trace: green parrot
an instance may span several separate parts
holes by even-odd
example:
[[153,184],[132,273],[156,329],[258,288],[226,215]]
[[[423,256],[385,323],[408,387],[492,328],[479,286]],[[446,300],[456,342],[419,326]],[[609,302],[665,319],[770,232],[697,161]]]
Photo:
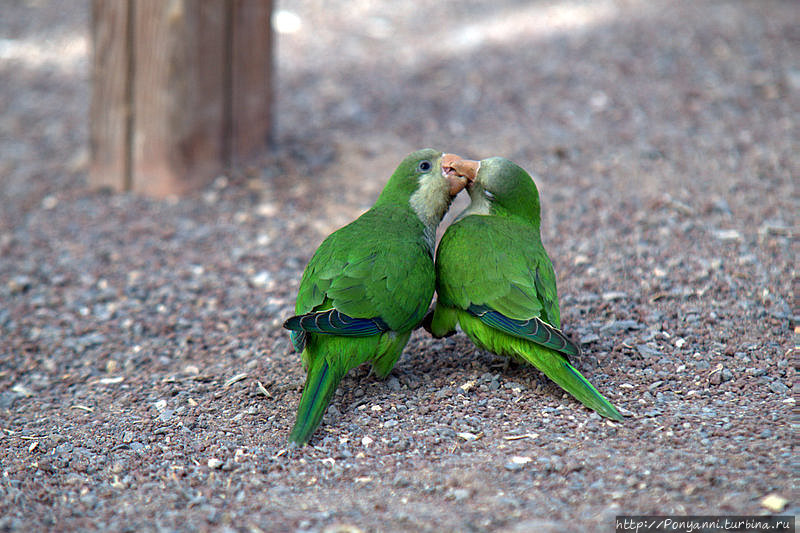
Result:
[[471,202],[442,236],[436,255],[437,299],[433,314],[426,317],[426,327],[436,338],[454,333],[457,323],[476,345],[491,352],[533,365],[586,406],[611,419],[622,420],[620,413],[571,365],[568,356],[578,356],[580,349],[560,331],[560,316],[554,269],[541,241],[539,195],[534,181],[522,168],[506,158],[494,157],[479,162],[463,160],[454,163],[459,171],[468,166],[477,177],[467,187]]
[[422,321],[431,302],[435,288],[434,246],[436,229],[454,197],[474,175],[469,169],[464,173],[455,169],[461,158],[425,148],[410,154],[400,163],[371,209],[349,224],[329,235],[318,248],[305,269],[299,288],[294,315],[284,323],[295,349],[301,352],[307,375],[294,426],[289,437],[290,445],[306,444],[318,426],[337,386],[346,372],[368,361],[381,379],[387,376],[398,359],[412,332]]

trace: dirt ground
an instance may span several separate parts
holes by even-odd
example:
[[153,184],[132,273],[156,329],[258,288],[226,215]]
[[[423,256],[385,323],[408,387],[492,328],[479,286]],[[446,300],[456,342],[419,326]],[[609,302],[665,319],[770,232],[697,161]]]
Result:
[[[4,1],[0,31],[0,531],[503,531],[611,531],[617,514],[797,514],[796,434],[791,429],[796,373],[800,146],[800,5],[792,1],[645,1],[360,2],[279,1],[275,148],[250,167],[231,172],[190,197],[163,201],[87,190],[88,2]],[[322,238],[368,208],[403,155],[426,145],[476,158],[503,154],[535,173],[543,201],[543,238],[557,270],[564,327],[585,349],[576,365],[628,417],[612,424],[585,409],[530,367],[512,365],[474,348],[462,333],[441,341],[417,331],[388,380],[379,381],[362,367],[346,377],[311,445],[288,456],[285,444],[305,375],[280,323],[291,314],[301,271]]]

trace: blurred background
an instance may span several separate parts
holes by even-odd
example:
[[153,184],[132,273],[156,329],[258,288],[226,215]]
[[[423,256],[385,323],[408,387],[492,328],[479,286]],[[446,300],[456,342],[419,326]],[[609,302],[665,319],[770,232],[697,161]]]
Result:
[[[798,32],[789,22],[798,18],[793,2],[677,2],[612,1],[404,2],[354,1],[341,6],[303,0],[275,3],[273,11],[275,86],[272,156],[311,166],[314,173],[337,174],[386,175],[406,152],[425,145],[478,158],[500,153],[548,179],[587,180],[600,185],[611,173],[638,192],[664,190],[663,176],[672,178],[670,192],[677,196],[688,182],[704,188],[715,178],[741,171],[742,158],[755,158],[785,177],[797,154]],[[90,79],[89,2],[73,0],[56,4],[31,0],[7,0],[0,26],[0,74],[3,79],[0,154],[3,196],[14,199],[0,219],[5,224],[50,193],[84,185],[88,157],[87,128]],[[381,178],[360,181],[365,206],[382,186]],[[265,159],[261,171],[266,181],[285,170]],[[769,134],[773,149],[767,155],[760,136]],[[707,171],[708,176],[689,176],[693,164]]]

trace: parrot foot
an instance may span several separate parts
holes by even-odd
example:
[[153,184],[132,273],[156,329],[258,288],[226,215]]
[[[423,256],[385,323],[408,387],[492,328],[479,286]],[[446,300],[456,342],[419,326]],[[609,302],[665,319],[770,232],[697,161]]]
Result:
[[432,307],[426,314],[422,320],[419,327],[421,327],[430,334],[433,335],[432,328],[432,322],[434,311]]
[[420,323],[421,324],[417,327],[421,327],[435,338],[446,338],[452,336],[457,332],[454,330],[450,331],[442,335],[437,335],[433,332],[432,327],[432,323],[435,309],[431,308],[426,314]]
[[509,367],[512,361],[510,357],[502,357],[502,362],[493,363],[490,366],[491,369],[501,369],[503,374],[507,373]]

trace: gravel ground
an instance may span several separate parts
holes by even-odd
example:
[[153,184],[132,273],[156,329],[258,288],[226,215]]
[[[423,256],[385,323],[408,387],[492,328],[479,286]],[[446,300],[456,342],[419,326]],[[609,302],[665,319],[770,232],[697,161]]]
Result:
[[[436,2],[348,2],[346,8],[312,0],[280,2],[276,143],[273,152],[186,198],[163,201],[87,190],[88,2],[5,2],[0,24],[0,459],[0,531],[73,530],[154,531],[611,531],[617,513],[797,513],[795,443],[789,420],[795,407],[798,231],[800,156],[800,7],[793,1]],[[311,446],[287,455],[285,442],[305,376],[280,324],[291,312],[301,270],[323,237],[367,209],[402,156],[425,145],[477,158],[504,154],[536,173],[544,205],[543,237],[558,272],[564,328],[586,349],[576,366],[629,417],[619,425],[599,419],[529,367],[510,365],[473,347],[463,334],[439,341],[417,331],[390,377],[381,382],[361,367],[345,378]]]

